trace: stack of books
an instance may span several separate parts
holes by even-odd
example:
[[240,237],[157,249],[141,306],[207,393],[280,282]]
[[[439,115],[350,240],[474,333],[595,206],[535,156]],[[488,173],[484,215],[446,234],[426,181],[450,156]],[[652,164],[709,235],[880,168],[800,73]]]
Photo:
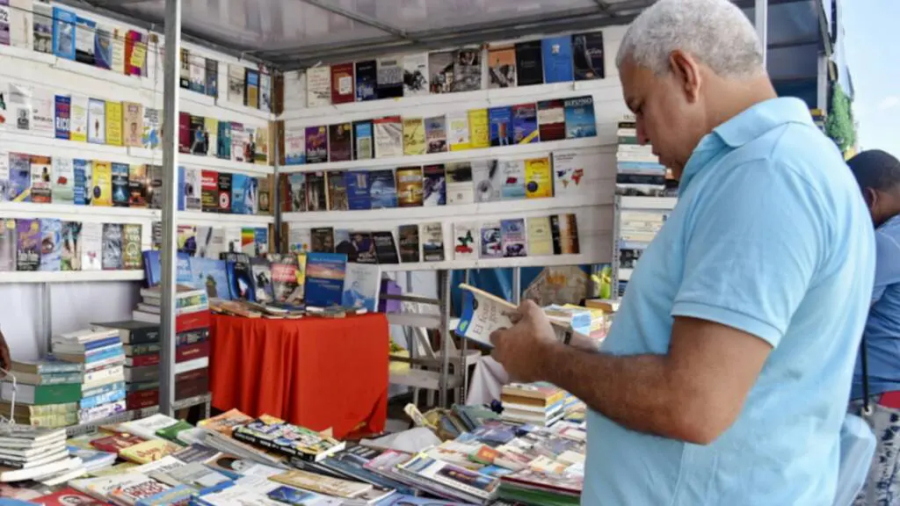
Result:
[[[55,359],[35,362],[13,361],[10,368],[11,375],[5,377],[0,388],[0,415],[23,425],[51,427],[61,427],[78,423],[78,410],[82,392],[82,364],[63,362]],[[15,407],[11,405],[15,389]],[[13,382],[15,378],[15,388]]]
[[50,485],[55,485],[77,477],[85,472],[80,458],[71,458],[66,445],[66,430],[4,424],[0,424],[0,482],[12,482],[30,480],[45,482]]
[[126,408],[130,410],[141,409],[159,405],[159,381],[158,366],[160,359],[160,336],[158,324],[134,321],[120,321],[94,324],[95,328],[107,328],[116,330],[122,342],[125,355],[124,376],[127,391],[126,402]]
[[565,413],[564,408],[565,391],[547,383],[525,384],[514,383],[502,386],[501,399],[503,409],[501,420],[513,423],[530,424],[538,426],[548,426],[561,419]]
[[[208,371],[210,347],[209,340],[209,328],[211,320],[209,306],[209,299],[205,289],[195,289],[183,286],[177,286],[175,304],[176,309],[175,326],[177,335],[175,377],[176,382],[175,391],[176,399],[179,400],[209,393],[209,380]],[[133,312],[132,316],[135,321],[153,324],[159,326],[161,322],[160,291],[159,287],[141,289],[142,301]],[[132,382],[144,382],[159,378],[160,373],[158,365],[131,368],[131,375],[127,379]]]
[[125,411],[125,386],[122,367],[125,359],[122,343],[117,330],[105,328],[93,328],[60,335],[53,338],[51,345],[56,358],[64,361],[83,365],[84,369],[82,383],[79,387],[80,395],[78,417],[79,423],[88,423],[103,419]]

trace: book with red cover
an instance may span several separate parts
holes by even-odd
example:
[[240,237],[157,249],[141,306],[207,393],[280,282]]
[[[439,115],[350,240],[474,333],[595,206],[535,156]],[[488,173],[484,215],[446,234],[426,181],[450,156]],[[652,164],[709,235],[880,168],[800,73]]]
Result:
[[110,453],[118,454],[122,450],[140,443],[145,442],[145,440],[136,436],[124,433],[118,433],[110,436],[91,441],[91,445],[98,450]]
[[179,152],[189,154],[191,146],[191,116],[189,113],[181,112],[179,114]]
[[86,506],[101,505],[106,505],[107,503],[98,501],[93,498],[71,488],[65,488],[48,495],[42,496],[33,500],[36,504],[40,504],[46,506],[60,506],[81,505]]
[[333,104],[352,102],[355,100],[354,71],[354,63],[345,63],[331,66],[331,95]]
[[209,327],[211,321],[210,312],[207,310],[179,315],[176,318],[176,333],[180,333]]
[[562,140],[566,138],[565,123],[565,112],[564,105],[562,100],[547,100],[537,102],[537,114],[539,133],[541,142],[557,140]]
[[175,396],[177,400],[204,395],[209,392],[209,385],[208,368],[203,368],[176,375]]
[[159,389],[154,389],[152,390],[147,390],[132,392],[127,395],[126,400],[126,409],[128,410],[141,409],[159,405]]
[[150,354],[137,355],[129,357],[126,357],[126,365],[133,367],[139,367],[157,365],[160,363],[160,353],[152,353]]
[[143,41],[141,33],[134,30],[129,30],[126,35],[125,44],[125,74],[127,75],[142,76],[142,68],[131,64],[132,60],[132,56],[135,45],[145,45],[145,51],[149,52],[151,48],[147,47],[147,42]]
[[201,208],[203,212],[219,212],[219,207],[218,176],[218,171],[208,170],[201,170]]
[[194,344],[179,346],[176,349],[176,362],[179,363],[195,359],[209,356],[210,350],[209,341],[205,341]]

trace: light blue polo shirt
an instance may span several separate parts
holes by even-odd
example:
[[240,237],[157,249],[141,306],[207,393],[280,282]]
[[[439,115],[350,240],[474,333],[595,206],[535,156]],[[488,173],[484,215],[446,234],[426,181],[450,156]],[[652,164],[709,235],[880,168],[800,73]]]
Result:
[[682,175],[677,206],[637,265],[602,351],[617,355],[666,354],[675,315],[715,321],[751,333],[774,346],[735,423],[710,445],[702,446],[631,431],[595,412],[589,413],[587,462],[582,504],[594,506],[643,505],[663,506],[738,505],[769,506],[830,505],[835,491],[839,458],[839,431],[845,415],[856,354],[872,293],[875,258],[872,224],[856,182],[833,143],[816,128],[803,101],[783,97],[754,105],[701,139]]

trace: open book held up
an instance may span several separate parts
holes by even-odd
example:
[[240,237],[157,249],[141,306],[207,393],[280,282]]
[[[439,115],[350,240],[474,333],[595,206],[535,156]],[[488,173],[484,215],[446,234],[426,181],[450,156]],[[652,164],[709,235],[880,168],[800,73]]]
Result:
[[[496,330],[512,327],[514,325],[505,313],[517,310],[515,305],[480,289],[464,283],[458,286],[462,289],[463,307],[459,323],[456,329],[456,334],[485,346],[492,347],[489,336]],[[573,331],[567,320],[547,315],[556,333],[557,339],[563,342],[567,334],[573,336],[580,333]]]

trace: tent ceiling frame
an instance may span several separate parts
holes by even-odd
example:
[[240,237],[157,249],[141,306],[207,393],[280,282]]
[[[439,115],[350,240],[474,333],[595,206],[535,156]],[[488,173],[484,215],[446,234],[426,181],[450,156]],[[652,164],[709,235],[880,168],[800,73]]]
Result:
[[406,31],[384,23],[363,14],[353,12],[323,0],[299,0],[303,3],[314,6],[332,13],[369,26],[379,29],[401,39],[416,42],[415,38],[411,37]]

